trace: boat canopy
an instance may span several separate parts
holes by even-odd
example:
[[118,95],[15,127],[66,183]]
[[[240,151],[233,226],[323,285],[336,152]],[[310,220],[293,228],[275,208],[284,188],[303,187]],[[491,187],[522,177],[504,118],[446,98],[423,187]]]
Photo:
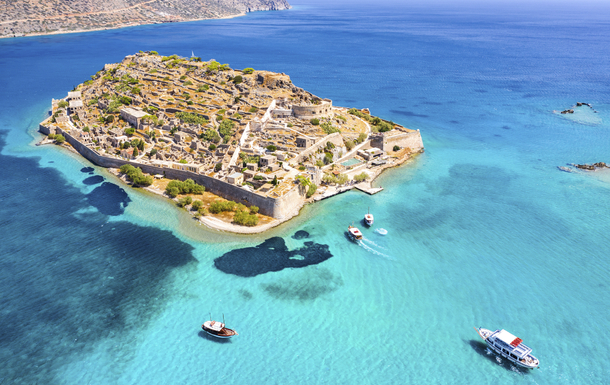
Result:
[[208,321],[206,326],[207,326],[212,330],[217,331],[221,331],[224,327],[225,326],[223,323],[215,321]]
[[505,348],[518,357],[522,358],[529,354],[532,350],[531,348],[522,343],[521,339],[513,335],[507,331],[502,329],[493,333],[490,337],[492,337],[497,341],[499,341],[505,345]]

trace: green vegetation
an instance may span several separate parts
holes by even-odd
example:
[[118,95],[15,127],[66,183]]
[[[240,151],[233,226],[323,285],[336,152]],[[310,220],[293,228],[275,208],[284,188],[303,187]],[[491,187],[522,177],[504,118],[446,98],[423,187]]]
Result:
[[240,225],[249,226],[255,226],[257,225],[259,220],[257,215],[254,213],[249,213],[245,211],[241,210],[237,210],[235,213],[233,220],[236,224]]
[[179,163],[183,164],[187,164],[188,163],[185,159],[181,159],[180,158]]
[[212,143],[208,148],[210,151],[214,151],[217,147],[216,145]]
[[148,155],[150,159],[151,158],[159,151],[157,149],[153,148],[149,153]]
[[253,108],[252,106],[249,110],[250,113],[255,113],[259,110],[257,108],[253,106]]
[[237,206],[236,202],[232,201],[216,201],[211,204],[209,210],[212,214],[218,214],[222,212],[236,211],[236,206]]
[[197,91],[199,92],[203,92],[209,90],[209,85],[205,84],[203,85],[199,87],[198,87]]
[[216,143],[220,142],[222,138],[220,137],[216,131],[211,129],[207,129],[204,133],[201,134],[200,138],[209,141]]
[[261,175],[256,175],[252,178],[255,180],[262,180],[265,178]]
[[89,106],[92,106],[98,104],[99,99],[96,97],[97,98],[92,98],[88,103]]
[[135,128],[131,127],[127,127],[129,128],[125,129],[125,134],[129,136],[132,136],[135,132]]
[[306,196],[308,198],[315,194],[317,190],[317,186],[307,177],[300,175],[299,174],[296,178],[300,183],[301,184],[307,189]]
[[54,136],[54,138],[57,144],[63,144],[66,140],[64,136],[60,134],[58,134]]
[[378,117],[373,117],[358,110],[353,108],[347,112],[362,119],[372,124],[372,130],[375,132],[386,132],[392,130],[395,124],[396,123],[390,122],[386,122]]
[[194,211],[199,211],[203,206],[203,202],[199,200],[196,200],[192,202],[191,209]]
[[158,55],[158,52],[156,51],[150,51],[149,53],[152,55]]
[[65,108],[69,106],[69,103],[67,101],[63,100],[59,101],[61,102],[58,102],[58,108]]
[[167,186],[165,191],[170,197],[174,198],[180,194],[201,194],[205,191],[204,187],[200,185],[195,183],[192,179],[188,179],[183,182],[182,181],[174,180],[170,181]]
[[193,124],[197,124],[204,125],[209,123],[208,120],[201,116],[197,114],[185,112],[178,112],[174,115],[178,118],[183,122]]
[[320,126],[325,133],[325,134],[329,135],[333,133],[340,132],[340,130],[339,129],[334,127],[330,122],[324,122],[326,123],[322,123]]
[[257,214],[259,211],[259,207],[253,205],[249,207],[250,214]]
[[239,84],[243,82],[243,77],[240,75],[235,76],[232,80],[235,85]]
[[277,149],[278,148],[274,145],[270,145],[266,147],[266,149],[272,152],[275,152]]
[[193,201],[191,197],[189,196],[181,198],[178,202],[178,206],[180,207],[184,207],[190,205]]
[[324,164],[328,165],[329,164],[333,162],[333,154],[329,152],[326,152],[323,160]]
[[86,125],[83,129],[82,128],[83,132],[90,132],[90,128],[87,126]]
[[320,123],[319,119],[315,118],[312,118],[310,121],[311,124],[314,125],[319,125]]
[[181,75],[179,79],[182,80],[184,80],[188,77],[186,75],[182,75],[182,77]]
[[395,152],[400,150],[400,147],[398,145],[394,145],[396,146],[393,146],[393,151],[395,151]]
[[369,176],[366,172],[362,172],[361,174],[355,175],[353,179],[358,182],[361,182],[367,180]]
[[129,164],[126,164],[120,167],[120,172],[126,175],[128,179],[132,181],[135,186],[150,186],[153,182],[153,177],[149,176],[143,174],[141,169],[133,166]]
[[340,174],[336,176],[331,174],[325,174],[322,179],[324,183],[330,184],[335,183],[339,185],[341,185],[345,184],[348,180],[349,179],[347,175],[345,174]]
[[298,167],[299,172],[300,171],[304,171],[306,169],[305,166],[301,165]]
[[345,143],[345,145],[348,151],[350,151],[355,147],[355,143],[353,141],[349,140],[348,139]]
[[245,74],[252,74],[254,71],[254,69],[249,67],[247,68],[245,68],[241,71]]
[[324,166],[324,162],[321,160],[317,160],[315,164],[317,165],[315,166],[322,167]]
[[214,170],[216,171],[214,172],[219,172],[222,168],[222,163],[220,162],[216,164]]
[[228,119],[225,119],[220,123],[218,131],[222,137],[229,135],[230,136],[232,135],[232,131],[235,125],[236,124],[232,121]]
[[366,141],[367,135],[366,133],[361,133],[356,140],[353,141],[357,144],[364,142],[365,139]]

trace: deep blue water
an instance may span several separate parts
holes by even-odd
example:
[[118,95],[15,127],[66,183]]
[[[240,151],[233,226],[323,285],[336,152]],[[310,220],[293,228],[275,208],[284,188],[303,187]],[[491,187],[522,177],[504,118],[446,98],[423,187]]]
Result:
[[[610,174],[558,171],[568,163],[609,161],[610,135],[610,11],[604,3],[569,4],[539,3],[398,4],[390,2],[331,2],[301,0],[290,11],[258,13],[235,19],[149,26],[88,33],[0,40],[0,326],[0,382],[21,384],[380,383],[459,383],[596,384],[609,382],[610,366],[607,362],[610,296],[608,292]],[[239,68],[250,67],[288,73],[295,84],[343,106],[368,107],[375,114],[421,131],[427,151],[411,163],[386,173],[376,182],[386,190],[372,197],[354,191],[305,208],[299,217],[267,234],[245,237],[207,231],[166,201],[119,184],[113,176],[70,153],[51,146],[36,147],[38,122],[49,112],[51,98],[58,98],[104,66],[139,50],[154,50],[162,54],[197,55]],[[541,368],[527,373],[489,356],[472,327],[504,328],[521,337],[541,361]],[[223,314],[240,335],[226,344],[209,339],[198,328],[210,313],[218,320]],[[377,221],[359,246],[346,240],[345,226],[359,221],[369,206]],[[583,106],[572,117],[554,113],[578,102],[591,102],[597,114]]]

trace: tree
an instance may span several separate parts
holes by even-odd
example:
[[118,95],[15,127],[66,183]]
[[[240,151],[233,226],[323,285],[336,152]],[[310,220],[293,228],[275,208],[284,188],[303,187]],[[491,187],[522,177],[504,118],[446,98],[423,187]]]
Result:
[[222,168],[222,163],[220,162],[216,164],[214,170],[216,171],[214,172],[219,172]]
[[138,151],[139,149],[142,153],[144,150],[144,143],[145,145],[144,141],[139,141],[138,146],[137,144]]
[[333,154],[329,152],[326,152],[324,158],[324,164],[329,164],[333,162]]
[[139,155],[138,149],[136,146],[133,150],[133,156],[136,157]]
[[209,149],[210,151],[214,151],[217,147],[216,145],[212,143],[211,145],[210,143]]
[[203,205],[203,202],[200,200],[196,200],[192,202],[191,210],[192,209],[194,211],[199,211],[200,207],[201,209]]
[[315,118],[312,118],[310,121],[311,124],[314,125],[319,125],[320,123],[319,119]]
[[131,136],[135,133],[135,128],[131,127],[130,127],[126,129],[125,132],[126,135]]
[[317,186],[316,185],[312,183],[308,188],[306,195],[307,198],[312,197],[310,196],[314,195],[317,190]]
[[65,108],[69,106],[69,103],[67,101],[63,100],[62,100],[57,104],[58,108]]
[[394,145],[396,146],[393,146],[393,151],[395,151],[395,152],[400,150],[400,147],[398,145]]
[[354,142],[350,140],[349,140],[345,142],[345,145],[348,151],[351,151],[355,146]]
[[83,129],[82,128],[83,132],[90,132],[90,128],[87,126],[86,125]]
[[366,133],[361,133],[358,138],[358,143],[360,143],[364,142],[365,139],[366,141],[367,135]]
[[266,149],[272,152],[276,151],[277,149],[278,148],[274,145],[270,145],[266,147]]
[[157,149],[153,148],[149,153],[149,157],[153,158],[152,157],[159,151]]
[[361,172],[363,173],[354,176],[354,180],[358,182],[361,182],[366,180],[370,176],[365,172]]
[[57,144],[63,144],[66,140],[64,136],[60,134],[58,134],[54,137]]
[[275,174],[272,182],[273,185],[277,186],[278,184],[277,174],[276,176]]
[[233,78],[233,83],[235,84],[239,84],[243,82],[243,77],[240,75],[238,75]]
[[324,162],[321,160],[317,160],[316,162],[316,166],[321,167],[325,166],[324,165]]

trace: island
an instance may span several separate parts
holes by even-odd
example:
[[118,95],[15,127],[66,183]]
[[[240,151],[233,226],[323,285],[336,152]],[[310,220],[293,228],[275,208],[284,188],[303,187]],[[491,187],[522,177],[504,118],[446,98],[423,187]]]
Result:
[[53,99],[49,117],[40,123],[39,131],[46,135],[41,144],[56,143],[75,151],[93,163],[111,170],[126,182],[173,199],[208,227],[240,233],[261,232],[297,215],[304,204],[317,201],[354,188],[370,194],[382,191],[369,183],[385,169],[401,164],[424,150],[420,132],[370,114],[369,110],[334,106],[332,100],[319,97],[293,84],[288,75],[250,68],[238,70],[213,60],[203,61],[198,57],[161,56],[155,50],[127,56],[119,63],[109,64],[71,91],[62,99]]

